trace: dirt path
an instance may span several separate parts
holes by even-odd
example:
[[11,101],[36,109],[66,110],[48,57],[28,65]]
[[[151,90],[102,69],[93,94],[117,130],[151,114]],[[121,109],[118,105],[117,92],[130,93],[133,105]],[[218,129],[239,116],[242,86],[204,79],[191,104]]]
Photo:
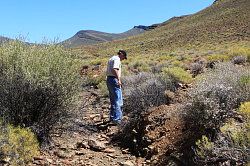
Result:
[[126,166],[141,165],[146,165],[146,163],[140,162],[141,160],[130,154],[127,149],[123,149],[110,143],[112,135],[120,129],[116,126],[107,126],[103,125],[100,127],[96,124],[100,124],[103,122],[108,120],[109,106],[109,102],[107,98],[101,97],[98,91],[94,89],[91,89],[82,93],[81,99],[83,103],[79,109],[72,112],[73,116],[69,119],[68,123],[66,123],[61,126],[57,130],[62,132],[52,135],[53,144],[50,149],[42,152],[41,156],[35,157],[32,165],[74,165],[81,166],[79,165],[88,166],[107,166],[111,165],[115,166],[122,165]]
[[[32,165],[61,165],[92,166],[137,166],[156,165],[160,163],[166,163],[165,161],[166,154],[170,155],[173,152],[182,147],[184,141],[189,134],[188,130],[185,129],[185,124],[181,117],[182,112],[179,108],[181,103],[186,99],[186,88],[182,89],[182,87],[176,94],[172,95],[172,104],[153,107],[149,113],[145,118],[146,125],[141,129],[144,131],[137,131],[145,134],[141,136],[150,140],[152,142],[147,146],[142,148],[149,151],[149,157],[145,156],[145,158],[138,158],[131,154],[128,149],[123,149],[111,141],[117,134],[121,127],[104,125],[104,122],[109,121],[109,100],[107,97],[103,97],[98,89],[91,88],[83,91],[79,101],[80,101],[79,108],[71,112],[72,116],[67,119],[67,123],[62,124],[55,130],[58,132],[52,135],[53,144],[49,149],[42,152],[41,156],[34,158],[34,161]],[[118,139],[121,142],[127,142],[125,137],[130,133],[126,134],[123,130],[124,137]],[[171,96],[166,92],[167,97]],[[127,119],[125,115],[123,119]]]

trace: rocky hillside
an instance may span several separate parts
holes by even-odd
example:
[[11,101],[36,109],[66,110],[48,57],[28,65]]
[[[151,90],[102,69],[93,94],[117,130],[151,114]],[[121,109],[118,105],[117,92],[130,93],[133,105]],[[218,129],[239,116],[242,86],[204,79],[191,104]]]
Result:
[[111,51],[117,48],[122,48],[127,49],[131,53],[145,53],[158,51],[165,50],[173,50],[176,48],[196,46],[203,46],[221,44],[226,43],[245,42],[249,42],[250,38],[249,20],[250,20],[250,0],[221,0],[215,2],[209,7],[197,13],[183,17],[171,19],[160,26],[152,30],[137,36],[131,37],[125,39],[102,44],[97,47],[101,50],[107,50]]

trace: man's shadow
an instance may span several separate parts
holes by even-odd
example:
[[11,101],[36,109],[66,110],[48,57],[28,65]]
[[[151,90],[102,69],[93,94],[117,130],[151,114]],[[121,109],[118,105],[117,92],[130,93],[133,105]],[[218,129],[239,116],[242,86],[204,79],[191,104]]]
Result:
[[116,124],[111,123],[110,119],[109,121],[106,121],[95,124],[95,127],[99,130],[103,131],[108,129],[108,127],[112,126],[116,126]]

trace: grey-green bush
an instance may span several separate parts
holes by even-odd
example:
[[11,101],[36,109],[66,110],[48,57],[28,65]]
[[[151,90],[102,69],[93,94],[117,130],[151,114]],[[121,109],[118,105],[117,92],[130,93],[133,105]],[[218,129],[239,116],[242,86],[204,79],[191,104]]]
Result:
[[139,112],[143,112],[147,110],[149,108],[153,106],[158,106],[169,102],[165,94],[165,90],[167,89],[173,91],[175,91],[176,87],[175,88],[176,83],[174,82],[175,80],[171,77],[167,75],[157,75],[150,73],[138,73],[140,74],[125,77],[123,81],[124,87],[125,104],[125,108],[127,113],[135,112],[136,114]]
[[214,69],[204,75],[196,84],[190,93],[190,99],[187,103],[185,108],[187,112],[186,122],[194,125],[193,127],[200,131],[211,130],[215,130],[219,128],[225,121],[227,119],[234,116],[236,112],[235,109],[238,108],[241,102],[248,101],[250,100],[250,85],[247,81],[242,81],[241,82],[242,78],[249,77],[250,73],[249,68],[236,66],[230,63],[220,63],[215,66],[215,69]]
[[78,70],[80,67],[80,60],[72,58],[74,55],[60,46],[52,45],[30,46],[18,41],[7,43],[0,46],[0,114],[8,124],[10,123],[16,126],[19,125],[23,127],[31,127],[41,141],[48,137],[51,130],[56,122],[62,121],[66,114],[66,110],[70,107],[74,100],[72,99],[77,95],[80,84],[80,80]]
[[243,64],[247,62],[247,57],[243,56],[237,56],[233,57],[234,58],[230,61],[234,64]]
[[162,76],[158,75],[155,75],[151,73],[139,73],[138,75],[134,75],[130,76],[124,78],[123,82],[124,88],[124,98],[125,96],[124,105],[124,114],[128,114],[129,118],[125,125],[122,128],[120,132],[114,139],[122,140],[121,145],[126,147],[130,149],[135,155],[140,156],[144,156],[146,155],[144,147],[147,147],[149,144],[148,140],[144,138],[144,133],[147,121],[145,121],[144,116],[147,111],[150,107],[157,106],[164,104],[168,104],[170,102],[168,97],[164,94],[166,89],[173,91],[176,89],[174,80],[170,76],[166,75]]

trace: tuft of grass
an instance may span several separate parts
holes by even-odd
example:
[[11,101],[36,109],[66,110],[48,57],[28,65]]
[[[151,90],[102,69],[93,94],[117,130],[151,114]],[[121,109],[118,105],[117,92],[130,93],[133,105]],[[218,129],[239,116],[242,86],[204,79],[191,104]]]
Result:
[[188,73],[188,72],[183,69],[179,67],[174,67],[172,68],[164,68],[162,69],[163,73],[164,73],[172,77],[176,80],[183,83],[191,83],[193,80],[192,75]]
[[193,148],[195,152],[195,163],[199,165],[209,165],[212,163],[217,163],[219,159],[225,159],[225,161],[231,164],[240,165],[245,165],[248,161],[248,148],[250,140],[250,138],[247,130],[244,124],[238,122],[233,119],[229,119],[220,129],[216,131],[217,133],[215,137],[211,139],[204,135],[202,137],[200,140],[196,141],[196,147]]
[[203,158],[205,158],[207,155],[207,153],[211,153],[210,150],[211,152],[214,146],[213,142],[212,142],[204,135],[201,136],[203,137],[195,142],[197,143],[195,143],[197,147],[196,146],[197,155]]
[[11,125],[4,125],[2,122],[0,125],[0,159],[7,160],[9,160],[9,164],[12,165],[16,166],[21,165],[26,165],[30,162],[31,162],[34,156],[38,156],[39,154],[39,146],[38,141],[34,133],[29,129],[25,128],[21,128],[20,126],[16,127],[15,127]]
[[246,85],[250,85],[250,75],[245,75],[247,76],[243,76],[240,78],[240,82],[239,82],[242,86]]
[[230,57],[228,55],[220,54],[214,54],[210,55],[207,57],[208,61],[216,61],[225,62],[230,60]]
[[246,124],[245,124],[241,126],[236,123],[235,124],[235,120],[231,119],[221,127],[220,130],[223,133],[229,135],[231,140],[233,141],[234,145],[234,146],[239,147],[246,148],[250,142],[250,136],[248,132],[247,131]]
[[148,62],[144,60],[134,60],[134,61],[128,64],[128,66],[131,68],[129,69],[136,70],[139,72],[146,72],[150,71],[150,68]]
[[249,47],[237,46],[237,47],[235,46],[231,48],[230,48],[228,52],[228,54],[232,56],[233,57],[237,56],[246,57],[247,61],[250,62],[250,49]]
[[182,62],[178,60],[175,60],[170,63],[175,67],[182,67],[183,66],[183,62]]
[[[245,123],[247,124],[245,124],[248,131],[250,128],[250,102],[245,102],[243,103],[242,103],[238,110],[242,115],[246,117],[246,121]],[[250,133],[248,132],[247,131],[247,136],[250,144]]]
[[239,112],[243,114],[250,120],[250,102],[244,102],[246,103],[242,103],[239,109]]

